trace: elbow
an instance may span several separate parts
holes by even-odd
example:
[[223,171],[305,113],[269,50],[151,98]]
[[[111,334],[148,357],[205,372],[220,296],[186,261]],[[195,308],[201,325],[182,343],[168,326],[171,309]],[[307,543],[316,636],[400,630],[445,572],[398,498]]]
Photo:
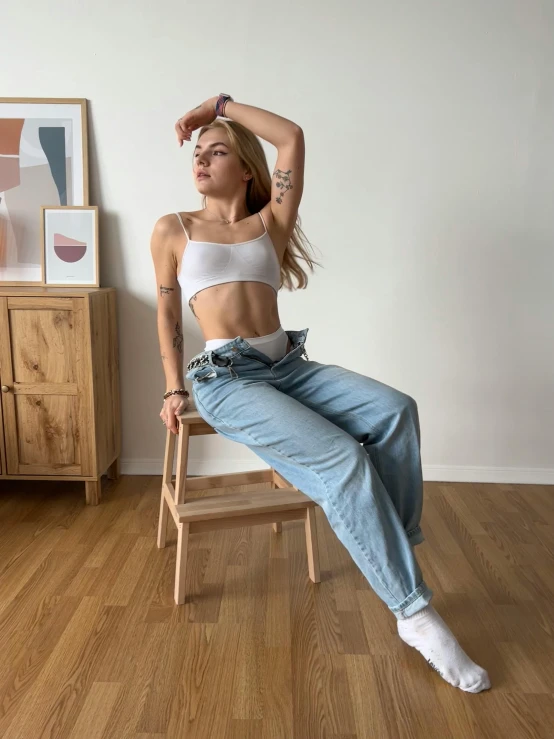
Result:
[[286,148],[300,144],[304,144],[304,136],[302,128],[296,125],[297,124],[293,124],[290,128],[289,127],[281,140],[276,146],[279,150],[280,147]]
[[158,320],[163,323],[173,323],[177,320],[181,320],[181,314],[182,312],[180,306],[173,304],[171,306],[163,305],[158,307]]

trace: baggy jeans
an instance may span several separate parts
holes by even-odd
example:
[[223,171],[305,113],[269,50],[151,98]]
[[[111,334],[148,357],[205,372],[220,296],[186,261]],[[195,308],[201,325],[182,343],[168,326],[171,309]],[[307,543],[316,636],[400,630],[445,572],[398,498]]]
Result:
[[187,366],[186,378],[192,381],[192,392],[198,414],[220,435],[245,445],[292,484],[317,503],[323,510],[331,527],[375,592],[399,619],[407,618],[428,605],[434,593],[424,581],[412,548],[425,540],[420,527],[423,499],[423,484],[420,453],[420,432],[417,405],[413,398],[383,383],[337,365],[323,364],[309,359],[305,349],[307,329],[286,331],[292,346],[283,358],[275,362],[239,336],[215,350],[205,350],[191,359]]

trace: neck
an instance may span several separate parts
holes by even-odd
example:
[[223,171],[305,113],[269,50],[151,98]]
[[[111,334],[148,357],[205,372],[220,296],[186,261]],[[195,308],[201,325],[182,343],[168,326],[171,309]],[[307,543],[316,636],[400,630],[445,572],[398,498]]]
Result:
[[206,210],[210,213],[213,218],[217,217],[222,220],[232,223],[244,219],[250,215],[246,207],[243,197],[230,199],[209,197],[206,201]]

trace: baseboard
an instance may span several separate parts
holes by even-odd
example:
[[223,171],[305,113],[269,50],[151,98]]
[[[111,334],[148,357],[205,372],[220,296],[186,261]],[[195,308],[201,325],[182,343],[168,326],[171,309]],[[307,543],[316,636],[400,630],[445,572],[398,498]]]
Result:
[[[423,465],[423,481],[496,483],[505,484],[527,484],[554,485],[554,468],[479,467],[460,466]],[[270,469],[261,459],[208,460],[189,457],[188,470],[188,475],[213,475],[263,469]],[[162,475],[163,460],[155,457],[150,459],[121,459],[121,473],[128,475]]]

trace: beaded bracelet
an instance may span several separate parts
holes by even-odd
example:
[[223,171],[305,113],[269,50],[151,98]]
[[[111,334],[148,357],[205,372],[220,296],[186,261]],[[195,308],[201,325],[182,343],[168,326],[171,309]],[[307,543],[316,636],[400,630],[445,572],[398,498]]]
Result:
[[172,395],[180,395],[184,396],[188,398],[190,397],[189,393],[186,389],[180,388],[176,389],[173,389],[166,392],[163,397],[164,400]]

